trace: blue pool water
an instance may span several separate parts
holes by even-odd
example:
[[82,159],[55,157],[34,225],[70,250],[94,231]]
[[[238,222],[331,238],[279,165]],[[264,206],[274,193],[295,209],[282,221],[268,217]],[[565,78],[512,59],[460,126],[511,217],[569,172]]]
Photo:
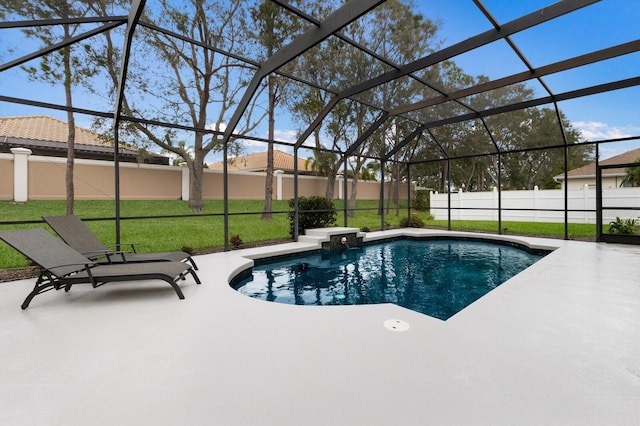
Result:
[[516,247],[477,240],[432,239],[422,240],[405,239],[365,245],[358,247],[311,253],[273,260],[257,261],[250,275],[231,283],[236,290],[248,296],[273,302],[302,305],[354,305],[384,303],[392,303],[443,320],[447,319],[541,258],[543,254],[535,254]]

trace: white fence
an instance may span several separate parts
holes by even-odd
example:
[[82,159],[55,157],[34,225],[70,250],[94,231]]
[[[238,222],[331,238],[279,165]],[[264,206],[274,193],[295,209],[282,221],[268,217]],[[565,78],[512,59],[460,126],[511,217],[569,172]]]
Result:
[[[541,222],[564,222],[564,190],[541,190],[536,189],[523,191],[501,191],[502,221]],[[498,193],[495,189],[493,192],[461,192],[451,193],[451,220],[498,220]],[[577,211],[569,211],[567,220],[571,223],[587,223],[596,224],[596,193],[595,188],[586,187],[582,189],[568,191],[568,209]],[[603,189],[603,208],[610,207],[640,207],[640,188],[629,188]],[[447,220],[448,194],[430,193],[430,211],[436,219]],[[606,224],[618,217],[625,218],[638,218],[640,214],[638,210],[605,210],[603,212],[603,223]],[[535,211],[534,209],[544,209],[553,211]],[[593,210],[588,213],[580,210]],[[485,210],[468,210],[472,208]]]

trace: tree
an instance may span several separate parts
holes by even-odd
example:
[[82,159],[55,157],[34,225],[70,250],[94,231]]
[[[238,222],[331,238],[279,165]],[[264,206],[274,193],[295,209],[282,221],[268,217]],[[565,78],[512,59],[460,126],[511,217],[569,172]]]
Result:
[[[637,187],[640,186],[640,167],[631,167],[625,170],[625,176],[623,180],[623,185],[629,185],[633,187]],[[640,157],[633,162],[640,163]]]
[[[177,146],[186,153],[188,157],[193,158],[193,148],[187,145],[186,141],[182,140],[177,142]],[[186,159],[180,155],[173,158],[172,165],[177,166],[182,163],[186,163]],[[170,151],[162,148],[161,153],[164,154],[174,154]]]
[[[75,135],[75,118],[71,109],[74,105],[73,100],[72,88],[95,74],[95,69],[89,65],[85,59],[88,53],[92,50],[91,44],[73,44],[41,57],[38,66],[23,66],[31,81],[40,80],[55,86],[62,84],[65,96],[65,104],[68,108],[67,113],[67,157],[65,181],[66,185],[66,214],[73,214],[74,204],[74,185]],[[71,18],[80,18],[85,17],[90,9],[89,2],[85,3],[81,1],[70,2],[63,0],[42,0],[35,2],[12,0],[0,0],[2,15],[11,14],[24,18],[34,20],[56,19],[65,20],[63,24],[25,27],[22,31],[27,37],[40,40],[45,47],[53,45],[60,41],[68,39],[80,32],[81,24],[72,24],[67,21]]]
[[[434,22],[415,12],[415,5],[410,1],[390,0],[381,5],[359,22],[359,26],[353,25],[349,26],[349,33],[353,39],[371,49],[391,63],[405,64],[427,55],[434,50],[438,43],[436,38],[438,27]],[[366,162],[364,156],[378,156],[386,153],[414,129],[416,125],[398,117],[394,120],[389,120],[370,138],[359,146],[354,153],[356,160],[351,162],[356,176]],[[404,78],[390,82],[375,89],[358,95],[358,99],[387,108],[412,102],[421,86],[414,78]],[[387,70],[380,62],[358,50],[351,54],[352,58],[347,72],[352,72],[346,81],[364,81],[369,79],[371,75],[381,74]],[[356,138],[360,137],[377,118],[377,113],[359,103],[354,109],[354,124],[356,128]],[[396,164],[390,167],[388,176],[392,178],[389,189],[391,196],[387,199],[393,199],[398,209],[397,199],[400,181],[404,180],[407,169]],[[352,181],[351,207],[355,207],[358,178]],[[397,161],[411,155],[411,149],[403,149],[393,158]],[[426,81],[434,81],[433,70],[427,70],[422,73],[427,77]]]
[[[566,137],[568,148],[568,168],[572,169],[588,163],[593,157],[593,146],[577,144],[584,140],[560,110],[560,123],[555,108],[529,108],[490,116],[484,119],[491,137],[480,120],[472,120],[429,129],[449,157],[463,157],[449,162],[443,161],[429,163],[415,167],[417,180],[424,186],[441,191],[447,191],[448,166],[451,167],[451,183],[453,188],[463,187],[472,191],[486,191],[498,185],[499,172],[501,186],[506,189],[531,189],[535,186],[545,189],[555,188],[558,184],[553,178],[564,170],[564,145]],[[517,84],[476,95],[469,101],[472,107],[479,111],[533,99],[533,91],[524,84]],[[443,73],[454,87],[486,82],[489,78],[482,76],[474,79],[466,75],[454,65],[448,65],[451,72]],[[444,116],[455,116],[463,112],[453,113],[456,105],[439,105]],[[557,145],[561,148],[544,148]],[[503,153],[499,158],[497,149]],[[476,156],[478,154],[493,154]]]
[[[436,24],[414,12],[414,5],[409,1],[389,0],[346,28],[345,35],[393,63],[404,64],[426,55],[435,45]],[[320,155],[320,148],[336,151],[343,151],[354,143],[371,125],[379,117],[380,111],[366,104],[380,105],[385,108],[401,104],[414,96],[417,85],[416,81],[409,78],[396,80],[358,95],[356,100],[343,100],[337,103],[313,134],[317,162],[332,160],[330,156]],[[307,52],[304,57],[297,59],[296,70],[305,78],[337,92],[353,83],[365,81],[388,70],[388,65],[357,48],[336,38],[331,38]],[[307,126],[318,116],[333,95],[314,88],[306,88],[291,103],[292,114],[302,126]],[[366,156],[372,152],[384,153],[384,140],[378,136],[370,139],[355,148],[349,161],[353,174],[350,206],[354,208],[360,171],[366,162]],[[326,196],[332,198],[336,174],[345,160],[342,156],[335,156],[335,163],[326,162],[322,164],[328,178]],[[331,2],[315,2],[318,16],[332,7]]]
[[[252,18],[257,28],[254,36],[264,49],[265,59],[271,56],[282,47],[285,42],[296,30],[296,21],[287,14],[277,5],[270,0],[263,0],[258,6],[251,9]],[[272,218],[272,212],[274,157],[275,109],[280,99],[281,93],[286,88],[286,81],[271,73],[267,78],[268,92],[268,129],[267,162],[265,185],[265,192],[263,212],[261,218],[266,221]]]
[[567,168],[571,169],[583,166],[593,160],[593,145],[575,145],[583,140],[579,131],[574,129],[564,114],[560,113],[561,123],[558,122],[558,116],[554,110],[549,108],[531,108],[519,112],[518,116],[524,118],[517,130],[512,136],[512,143],[506,146],[510,149],[520,149],[538,146],[543,148],[527,151],[510,153],[503,156],[503,187],[509,189],[532,189],[535,185],[542,189],[551,189],[559,187],[554,177],[564,171],[564,148],[544,148],[546,146],[560,146],[564,144],[563,135],[559,126],[562,125],[568,146]]
[[[203,210],[203,166],[208,153],[224,150],[222,140],[225,124],[255,69],[250,65],[222,52],[232,52],[243,56],[249,45],[249,34],[245,29],[247,0],[231,0],[223,2],[212,2],[204,0],[160,0],[155,8],[146,7],[143,20],[159,27],[169,28],[193,41],[155,30],[152,26],[140,26],[137,41],[143,45],[135,49],[130,61],[127,85],[122,107],[124,115],[133,118],[125,128],[138,142],[141,136],[162,148],[184,158],[190,171],[190,190],[189,207],[195,211]],[[261,113],[254,117],[255,102],[243,114],[243,121],[236,131],[236,135],[241,135],[254,129],[267,113]],[[177,142],[184,139],[184,133],[172,125],[193,127],[192,156]],[[119,69],[115,60],[115,50],[105,52],[105,63],[112,81],[116,83]],[[226,149],[237,153],[241,148],[237,140],[231,140]],[[148,121],[171,124],[167,127],[144,123]]]

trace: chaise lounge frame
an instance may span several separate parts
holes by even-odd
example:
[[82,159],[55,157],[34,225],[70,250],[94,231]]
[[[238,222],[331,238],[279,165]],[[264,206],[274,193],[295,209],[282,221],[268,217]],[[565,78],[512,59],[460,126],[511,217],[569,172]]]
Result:
[[75,284],[91,284],[94,289],[109,282],[125,281],[162,280],[170,284],[180,299],[185,299],[177,281],[185,279],[190,274],[197,284],[202,284],[191,264],[183,262],[114,263],[110,264],[98,264],[75,250],[42,228],[33,228],[0,232],[0,238],[8,244],[41,267],[41,271],[32,290],[21,305],[22,310],[27,308],[34,297],[47,291],[64,289],[67,293]]
[[[134,244],[130,243],[126,244],[122,244],[115,250],[110,250],[91,230],[78,216],[73,215],[55,216],[42,216],[43,220],[70,246],[90,259],[98,263],[117,263],[167,261],[187,261],[192,265],[195,270],[199,269],[189,253],[179,251],[171,252],[137,253]],[[121,247],[126,245],[130,246],[132,252],[127,252],[121,251]]]

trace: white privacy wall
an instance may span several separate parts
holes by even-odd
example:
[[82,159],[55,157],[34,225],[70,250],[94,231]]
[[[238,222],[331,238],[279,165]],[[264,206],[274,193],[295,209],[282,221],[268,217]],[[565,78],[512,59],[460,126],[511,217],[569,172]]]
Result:
[[[503,221],[547,222],[564,222],[564,190],[535,190],[502,191],[501,196]],[[459,192],[451,193],[452,220],[498,220],[498,190],[489,192]],[[569,223],[588,223],[595,224],[596,193],[595,188],[585,186],[582,190],[568,190],[568,209],[577,211],[569,211]],[[603,189],[603,207],[640,207],[640,188]],[[442,194],[430,192],[430,212],[436,219],[443,220],[447,219],[448,194]],[[640,214],[639,210],[603,210],[603,223],[608,223],[617,217],[626,218],[638,218]],[[552,211],[532,211],[526,209],[546,209]],[[465,210],[470,208],[486,210]],[[523,209],[521,210],[503,210],[505,209]],[[592,210],[585,212],[579,210]]]

